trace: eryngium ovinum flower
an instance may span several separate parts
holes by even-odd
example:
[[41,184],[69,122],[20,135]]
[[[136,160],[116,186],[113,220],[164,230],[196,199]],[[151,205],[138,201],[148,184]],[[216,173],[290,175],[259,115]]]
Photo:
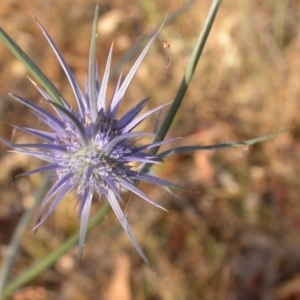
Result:
[[[36,86],[43,98],[54,108],[56,115],[17,95],[11,94],[14,99],[27,106],[36,117],[50,128],[49,132],[31,128],[14,127],[39,138],[44,141],[40,143],[14,144],[1,138],[2,142],[17,152],[37,157],[47,162],[47,165],[25,173],[25,175],[52,170],[54,175],[52,177],[58,179],[48,192],[41,204],[38,214],[38,218],[35,230],[45,221],[68,192],[75,190],[78,196],[80,225],[79,254],[79,260],[82,253],[93,195],[98,193],[99,199],[103,196],[107,199],[118,219],[133,245],[142,258],[148,263],[147,259],[134,236],[119,203],[122,199],[120,193],[120,188],[125,188],[157,207],[164,209],[136,187],[136,182],[143,181],[170,187],[177,186],[150,174],[139,172],[138,168],[134,169],[131,163],[139,164],[148,163],[153,164],[160,163],[161,159],[155,156],[147,154],[148,149],[162,144],[169,141],[141,144],[141,138],[148,136],[153,137],[153,133],[143,132],[134,132],[133,130],[150,115],[162,109],[166,104],[141,114],[149,99],[144,99],[117,120],[116,115],[125,92],[144,57],[155,39],[156,35],[151,39],[136,61],[124,80],[119,76],[114,92],[108,106],[106,102],[106,94],[111,63],[112,51],[111,47],[101,83],[98,75],[88,77],[85,94],[81,91],[77,82],[65,61],[44,28],[38,23],[43,33],[55,54],[69,81],[78,105],[78,111],[71,108],[67,102],[62,99],[62,105],[57,104],[44,90]],[[125,107],[130,103],[126,102]]]

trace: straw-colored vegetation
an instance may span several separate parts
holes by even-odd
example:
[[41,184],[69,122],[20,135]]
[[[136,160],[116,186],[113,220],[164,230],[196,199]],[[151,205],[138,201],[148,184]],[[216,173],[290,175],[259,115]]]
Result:
[[[292,130],[274,139],[246,148],[190,153],[171,157],[154,169],[161,177],[198,192],[175,192],[176,196],[168,194],[163,188],[144,184],[139,187],[169,211],[164,212],[129,194],[125,195],[124,208],[137,239],[156,268],[157,275],[138,256],[112,213],[88,235],[82,261],[76,268],[77,251],[76,247],[22,290],[13,295],[13,300],[38,299],[106,300],[125,299],[225,299],[232,300],[277,299],[281,300],[298,299],[300,292],[300,148],[299,138],[300,118],[300,5],[299,1],[276,0],[232,1],[223,2],[199,65],[179,113],[169,133],[169,137],[184,137],[176,145],[209,144],[254,138],[288,128]],[[92,1],[14,1],[1,2],[0,13],[1,25],[53,81],[69,102],[75,104],[69,85],[51,50],[30,14],[34,15],[48,31],[83,87],[86,75],[92,22],[95,5]],[[197,0],[172,23],[164,27],[138,72],[121,108],[126,109],[126,100],[131,104],[151,95],[150,107],[154,107],[173,99],[206,16],[211,2]],[[183,4],[189,5],[190,1],[153,0],[139,1],[101,1],[97,61],[103,71],[111,42],[114,38],[114,63],[144,36],[150,33]],[[15,177],[40,165],[40,161],[9,152],[3,145],[0,160],[0,260],[4,257],[10,239],[23,211],[30,205],[34,192],[42,180],[42,176]],[[27,70],[0,44],[0,97],[1,135],[17,142],[28,140],[28,136],[13,130],[9,124],[38,128],[40,125],[30,113],[7,95],[10,91],[45,106],[37,91],[26,78]],[[34,218],[28,229],[11,273],[13,279],[35,261],[44,257],[56,248],[79,228],[75,194],[67,197],[35,235],[30,231],[34,224]],[[102,204],[95,199],[92,210],[97,212]],[[132,64],[130,59],[122,67],[125,73]],[[143,126],[153,128],[154,118]],[[113,77],[109,92],[114,91]]]

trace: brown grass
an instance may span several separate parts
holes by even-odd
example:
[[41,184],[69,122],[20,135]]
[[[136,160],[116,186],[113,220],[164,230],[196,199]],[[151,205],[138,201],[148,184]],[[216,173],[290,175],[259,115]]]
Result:
[[[155,169],[160,176],[197,192],[184,192],[175,197],[156,186],[143,185],[139,186],[154,199],[168,209],[168,213],[152,207],[137,197],[128,195],[125,199],[128,218],[136,236],[157,270],[157,275],[139,258],[112,213],[88,236],[82,262],[76,268],[77,248],[71,251],[22,290],[15,293],[12,299],[107,299],[218,299],[239,300],[270,299],[291,300],[300,298],[300,181],[299,104],[300,36],[299,32],[300,2],[283,0],[244,1],[232,0],[223,3],[192,82],[179,113],[169,133],[169,137],[186,137],[175,145],[207,144],[252,138],[292,127],[291,131],[275,139],[244,149],[189,153],[168,158],[165,163]],[[66,80],[54,56],[30,14],[36,16],[50,34],[82,85],[85,81],[94,3],[85,1],[15,1],[3,1],[0,10],[1,25],[34,60],[54,82],[69,101],[74,101]],[[162,31],[136,76],[125,98],[123,109],[146,97],[151,95],[150,108],[173,99],[211,3],[197,0],[190,8]],[[161,24],[170,9],[170,14],[182,5],[184,1],[116,1],[101,1],[98,49],[98,64],[103,69],[111,42],[115,40],[114,63],[143,36]],[[18,220],[32,199],[32,195],[40,183],[41,176],[14,177],[41,164],[34,159],[10,153],[2,146],[0,161],[0,215],[1,241],[0,256],[4,254]],[[0,50],[0,109],[1,123],[0,132],[3,137],[20,141],[29,137],[12,131],[10,124],[37,127],[37,122],[26,109],[9,98],[8,92],[14,92],[32,101],[45,105],[34,88],[26,78],[27,72],[2,44]],[[11,275],[13,279],[37,259],[44,257],[58,246],[79,227],[74,195],[69,195],[35,235],[28,229]],[[94,213],[102,206],[96,201],[93,205]],[[131,64],[131,60],[122,67],[125,72]],[[153,127],[153,118],[144,126]],[[170,49],[164,49],[164,40],[170,45]]]

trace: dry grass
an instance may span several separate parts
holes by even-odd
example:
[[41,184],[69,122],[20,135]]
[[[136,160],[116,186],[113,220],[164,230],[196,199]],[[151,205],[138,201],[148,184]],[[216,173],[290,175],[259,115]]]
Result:
[[[156,275],[139,258],[112,214],[88,236],[82,262],[76,268],[77,248],[71,251],[24,289],[15,293],[12,299],[71,299],[75,300],[96,299],[217,299],[240,300],[269,299],[290,300],[300,298],[300,180],[299,105],[300,35],[299,30],[300,2],[291,0],[255,1],[224,1],[191,85],[178,115],[169,133],[170,137],[184,136],[180,144],[206,144],[247,139],[294,126],[291,131],[277,138],[246,149],[190,153],[172,157],[156,169],[160,176],[198,192],[182,193],[175,198],[156,186],[142,185],[143,190],[168,209],[168,213],[159,210],[132,196],[126,198],[128,218],[135,234],[158,271]],[[1,25],[46,73],[71,103],[73,98],[64,75],[30,14],[34,14],[49,32],[79,80],[83,84],[86,76],[90,34],[95,4],[84,1],[16,1],[3,1],[0,10]],[[126,96],[123,107],[151,95],[151,108],[173,99],[209,7],[210,1],[196,1],[189,9],[163,30],[146,58]],[[125,1],[121,4],[115,0],[101,2],[101,16],[99,31],[98,64],[103,69],[112,39],[115,40],[114,62],[142,37],[162,23],[168,11],[172,12],[183,5],[185,1]],[[2,146],[0,161],[0,194],[1,258],[19,218],[30,202],[34,191],[40,183],[41,176],[18,177],[14,176],[37,166],[41,162],[9,152]],[[0,50],[0,96],[1,135],[19,141],[28,137],[12,131],[10,124],[37,126],[36,121],[26,110],[8,97],[10,91],[44,105],[37,92],[26,78],[27,72],[2,44]],[[78,230],[74,195],[64,201],[35,236],[28,230],[12,273],[12,279],[28,266],[57,247],[72,233]],[[101,204],[94,202],[93,211],[98,210]],[[164,40],[171,46],[168,50],[163,47]],[[121,68],[127,71],[130,61]]]

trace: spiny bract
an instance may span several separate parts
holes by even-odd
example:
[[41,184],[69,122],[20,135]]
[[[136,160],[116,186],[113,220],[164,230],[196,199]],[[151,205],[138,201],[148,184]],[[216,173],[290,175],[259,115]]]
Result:
[[[140,164],[147,163],[154,164],[162,161],[157,157],[146,153],[148,149],[161,145],[169,141],[151,143],[143,145],[140,144],[140,139],[146,136],[154,136],[153,133],[141,132],[132,132],[136,127],[150,115],[160,110],[167,105],[167,103],[138,116],[147,103],[148,98],[141,101],[120,118],[116,120],[116,115],[123,96],[140,64],[158,34],[154,35],[140,55],[124,80],[122,82],[122,73],[119,77],[113,94],[108,106],[106,104],[106,94],[110,70],[113,45],[110,50],[102,81],[100,82],[96,66],[92,66],[87,82],[85,96],[81,91],[77,82],[65,61],[42,25],[38,22],[39,26],[55,54],[69,81],[78,105],[78,111],[74,111],[63,98],[60,105],[56,102],[40,87],[36,86],[43,97],[55,109],[55,115],[13,93],[13,98],[30,108],[33,114],[50,128],[51,132],[28,128],[14,127],[24,132],[31,134],[43,140],[43,143],[21,144],[13,144],[1,138],[1,141],[18,152],[37,157],[47,162],[47,165],[26,173],[27,174],[52,170],[55,174],[50,178],[57,178],[56,183],[52,186],[41,204],[38,215],[38,219],[35,230],[46,220],[65,195],[72,190],[76,190],[78,196],[80,225],[79,260],[82,254],[93,194],[97,193],[100,197],[105,196],[136,250],[148,264],[147,259],[135,238],[129,226],[125,216],[119,204],[122,199],[119,191],[122,187],[136,194],[157,207],[162,208],[135,186],[138,181],[144,181],[170,187],[177,187],[175,185],[151,175],[139,172],[138,169],[133,169],[130,163],[135,162]],[[94,61],[92,55],[90,55],[90,66]]]

